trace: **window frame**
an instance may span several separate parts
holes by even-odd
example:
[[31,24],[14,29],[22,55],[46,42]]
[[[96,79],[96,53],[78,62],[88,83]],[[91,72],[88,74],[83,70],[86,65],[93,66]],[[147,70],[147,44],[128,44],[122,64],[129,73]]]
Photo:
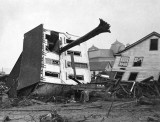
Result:
[[116,79],[117,73],[123,73],[121,79],[122,79],[125,72],[119,71],[117,71],[114,77],[114,79]]
[[[56,78],[60,78],[60,73],[56,72],[46,71],[45,72],[45,76],[48,77]],[[46,75],[47,72],[50,74],[51,73],[55,75],[55,74],[59,76],[57,77],[55,77],[50,75]]]
[[[129,56],[121,56],[121,58],[120,58],[118,66],[121,67],[127,67],[129,62],[130,58]],[[125,62],[128,64],[126,66],[122,66],[121,63],[125,63],[121,61],[122,59],[123,58],[128,58],[128,62]]]
[[[75,64],[76,69],[77,68],[88,69],[88,64],[86,63],[74,62]],[[66,68],[69,67],[72,67],[72,65],[70,61],[66,61]],[[70,65],[71,66],[69,66],[69,65]]]
[[[141,67],[143,62],[144,57],[140,56],[142,57],[134,57],[133,65],[133,67]],[[136,66],[134,63],[135,63],[134,60],[135,62],[135,58],[142,58],[141,65],[140,66]]]
[[[128,81],[136,81],[136,80],[138,76],[139,72],[130,72],[130,74],[128,78]],[[131,74],[133,73],[137,73],[135,80],[130,80]]]
[[[55,60],[50,58],[45,58],[45,64],[52,65],[60,65],[60,61],[59,60]],[[48,64],[47,60],[50,60],[48,61],[52,63],[49,63]],[[53,62],[57,62],[58,63],[53,63]]]
[[[158,51],[158,45],[159,41],[158,43],[158,38],[153,38],[155,39],[150,39],[150,46],[149,44],[150,48],[149,46],[149,51]],[[152,40],[153,41],[156,40],[157,42],[157,44],[156,47],[157,45],[156,49],[151,49]],[[152,46],[152,48],[153,48],[153,47]]]
[[75,40],[70,39],[66,39],[66,43],[69,44],[75,41]]
[[[82,54],[81,53],[81,51],[75,51],[70,50],[66,51],[67,56],[68,55],[71,55],[72,52],[74,56],[80,56],[80,58]],[[80,53],[80,55],[75,55],[75,53],[78,53],[76,52]]]
[[[78,80],[84,81],[84,75],[76,75],[76,78]],[[70,74],[66,77],[69,79],[70,79],[69,76],[75,77],[74,76],[73,74]],[[82,79],[77,78],[78,77],[82,77]]]

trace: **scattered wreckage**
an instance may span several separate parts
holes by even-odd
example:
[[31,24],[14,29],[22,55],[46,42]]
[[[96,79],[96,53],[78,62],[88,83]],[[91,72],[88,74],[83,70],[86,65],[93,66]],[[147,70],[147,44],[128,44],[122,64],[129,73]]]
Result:
[[[21,76],[25,75],[19,70],[26,70],[25,64],[21,64],[22,58],[22,54],[21,54],[18,60],[11,73],[8,77],[6,84],[7,91],[9,95],[9,97],[14,98],[16,98],[18,94],[21,97],[25,96],[29,96],[31,98],[38,99],[43,101],[46,102],[50,101],[55,102],[74,102],[79,101],[86,102],[95,99],[95,98],[100,99],[107,100],[112,98],[113,97],[122,99],[125,98],[134,98],[138,99],[142,97],[147,97],[160,96],[159,88],[160,84],[159,81],[154,81],[152,76],[143,80],[144,81],[138,82],[134,81],[136,82],[121,81],[121,79],[111,79],[106,75],[101,75],[97,76],[97,78],[98,79],[90,82],[91,83],[82,84],[76,77],[76,73],[73,54],[71,54],[71,66],[73,70],[74,74],[75,75],[68,77],[71,79],[75,82],[77,83],[77,85],[59,84],[41,82],[37,81],[37,76],[32,74],[30,77],[33,76],[34,78],[25,79]],[[94,29],[90,32],[65,46],[61,48],[56,49],[56,43],[54,47],[58,54],[60,55],[67,50],[81,43],[86,41],[91,38],[101,33],[106,32],[110,32],[109,27],[110,29],[110,25],[100,19],[100,23],[99,26]],[[29,82],[23,82],[27,80],[36,80],[36,81],[32,82],[28,81]],[[4,89],[5,87],[1,84],[0,88]],[[99,76],[100,78],[99,80],[98,78]],[[20,67],[23,66],[25,67]]]
[[[31,91],[34,95],[45,96],[54,96],[60,94],[64,91],[69,91],[73,84],[81,84],[84,82],[90,82],[88,62],[85,61],[88,60],[87,53],[86,51],[83,55],[85,56],[85,60],[80,62],[74,62],[74,55],[82,55],[78,53],[80,52],[68,50],[70,49],[82,43],[102,33],[106,32],[110,32],[110,25],[106,22],[101,19],[99,25],[94,29],[88,33],[81,37],[75,40],[70,39],[70,37],[61,38],[62,34],[66,37],[65,33],[58,32],[54,31],[49,31],[43,28],[42,24],[28,32],[24,36],[24,41],[23,50],[11,72],[7,80],[6,84],[10,89],[8,93],[10,97],[17,97],[17,95],[24,96],[30,95]],[[82,71],[81,69],[78,74],[75,68],[81,66]],[[46,69],[47,65],[49,67],[47,63],[51,63],[55,65],[50,66],[51,68]],[[68,65],[68,60],[71,60],[70,67],[72,68],[67,68],[66,65]],[[72,57],[65,57],[66,53]],[[63,41],[69,40],[68,44]],[[80,75],[81,72],[84,71],[83,75]],[[67,69],[71,70],[69,74]],[[49,71],[52,69],[54,71]],[[61,44],[66,43],[63,45]],[[81,81],[78,80],[81,79]]]

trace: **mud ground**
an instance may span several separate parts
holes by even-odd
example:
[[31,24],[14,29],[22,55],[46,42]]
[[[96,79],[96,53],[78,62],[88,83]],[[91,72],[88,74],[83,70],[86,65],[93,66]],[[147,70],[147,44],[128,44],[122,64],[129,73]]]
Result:
[[1,109],[0,112],[0,122],[3,120],[4,116],[8,116],[11,120],[8,122],[39,122],[39,117],[42,115],[50,113],[52,110],[56,110],[58,114],[65,118],[67,118],[69,122],[160,122],[160,105],[154,105],[156,106],[150,105],[136,105],[136,101],[119,101],[113,102],[113,105],[109,114],[108,116],[108,112],[111,105],[112,101],[95,101],[97,102],[87,103],[72,103],[62,104],[49,103],[45,105],[35,105],[24,107],[16,107],[5,109]]

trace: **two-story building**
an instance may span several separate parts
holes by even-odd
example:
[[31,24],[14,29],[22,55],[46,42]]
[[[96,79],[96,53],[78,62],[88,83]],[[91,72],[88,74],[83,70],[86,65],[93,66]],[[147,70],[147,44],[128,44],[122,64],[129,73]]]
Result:
[[114,78],[116,79],[120,78],[123,81],[138,81],[138,82],[151,76],[153,76],[155,80],[158,80],[160,75],[160,34],[156,32],[153,32],[132,44],[128,46],[123,50],[117,53],[114,65],[112,69],[112,71],[115,71],[116,73]]

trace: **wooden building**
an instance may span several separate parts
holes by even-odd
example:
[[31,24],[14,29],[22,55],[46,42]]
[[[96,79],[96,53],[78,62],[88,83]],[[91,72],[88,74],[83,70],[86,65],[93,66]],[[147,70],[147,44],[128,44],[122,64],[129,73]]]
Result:
[[[85,83],[90,82],[90,73],[89,62],[86,43],[85,42],[75,46],[64,52],[60,54],[59,52],[60,48],[61,48],[76,40],[78,37],[66,33],[58,32],[50,30],[43,28],[42,24],[24,34],[24,37],[23,50],[17,61],[10,74],[7,80],[7,86],[11,87],[10,92],[10,96],[15,97],[16,95],[16,91],[19,90],[26,88],[31,88],[29,87],[35,85],[38,83],[42,86],[41,84],[46,85],[46,87],[53,89],[53,85],[57,84],[58,85],[73,85],[77,84],[76,82],[69,78],[69,76],[73,76],[74,74],[73,70],[71,66],[71,54],[73,54],[74,60],[74,64],[76,68],[76,73],[75,78],[80,81],[78,82]],[[51,83],[52,87],[48,87]],[[48,86],[45,84],[49,84]]]
[[116,54],[116,57],[115,62],[113,66],[112,71],[116,71],[115,77],[114,77],[115,79],[120,78],[125,81],[140,81],[149,77],[152,76],[154,77],[154,80],[158,80],[160,75],[160,34],[156,32],[153,32],[149,34],[136,42],[128,46],[123,50]]
[[89,61],[90,66],[91,76],[95,77],[95,75],[100,74],[98,73],[106,71],[104,72],[110,72],[113,66],[115,59],[115,58],[114,54],[124,49],[125,47],[125,45],[120,42],[116,40],[113,44],[112,43],[110,49],[100,49],[97,47],[93,45],[93,46],[88,49],[88,53]]

